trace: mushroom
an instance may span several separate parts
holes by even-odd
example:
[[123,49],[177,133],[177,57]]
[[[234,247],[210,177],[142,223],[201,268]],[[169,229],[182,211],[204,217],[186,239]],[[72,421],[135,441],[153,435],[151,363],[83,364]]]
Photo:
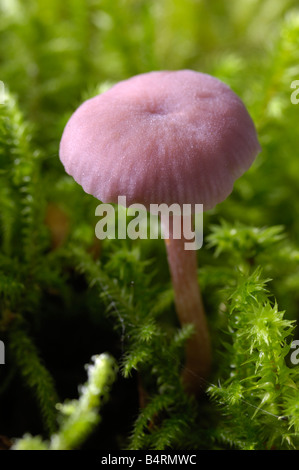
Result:
[[[117,203],[119,195],[126,196],[127,206],[136,203],[142,204],[150,211],[150,204],[185,205],[202,204],[205,212],[227,198],[232,191],[234,183],[251,165],[260,149],[254,124],[242,101],[228,86],[210,75],[188,70],[175,71],[156,71],[138,75],[118,83],[107,91],[84,102],[71,117],[64,130],[60,145],[60,157],[65,169],[87,192],[105,203]],[[197,278],[197,251],[184,249],[184,237],[176,240],[170,225],[169,238],[165,241],[174,291],[176,311],[181,324],[193,323],[195,332],[187,342],[185,365],[183,372],[183,379],[186,390],[193,395],[202,389],[202,379],[207,378],[211,365],[211,349],[206,317]]]

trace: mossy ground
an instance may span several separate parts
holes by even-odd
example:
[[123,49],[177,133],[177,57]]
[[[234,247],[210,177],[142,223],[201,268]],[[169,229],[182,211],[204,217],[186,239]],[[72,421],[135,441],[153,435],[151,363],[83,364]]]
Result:
[[[29,0],[25,2],[0,0],[0,80],[4,83],[6,98],[0,109],[0,332],[5,345],[6,363],[0,366],[0,431],[2,447],[7,448],[14,439],[27,435],[18,445],[28,448],[43,446],[55,433],[64,438],[65,426],[81,435],[80,448],[95,449],[299,449],[299,429],[298,366],[291,362],[291,343],[296,339],[299,307],[299,214],[298,105],[291,101],[292,83],[299,78],[299,11],[295,0],[237,1],[107,0]],[[209,321],[214,353],[214,368],[202,398],[197,402],[186,396],[180,382],[184,344],[191,330],[180,329],[176,317],[163,240],[97,240],[94,235],[96,202],[66,175],[58,157],[59,142],[66,120],[83,100],[102,91],[111,84],[136,74],[154,70],[189,68],[212,74],[229,84],[245,103],[256,125],[262,150],[255,164],[236,184],[231,197],[204,216],[204,247],[198,252],[199,278]],[[82,421],[80,400],[74,403],[75,424],[62,417],[54,404],[78,397],[78,385],[86,382],[85,365],[92,355],[108,352],[118,363],[119,371],[105,404],[90,403],[91,420]],[[146,393],[146,406],[140,410],[140,380]],[[94,412],[101,416],[101,423],[94,422]],[[65,446],[76,442],[67,437]]]

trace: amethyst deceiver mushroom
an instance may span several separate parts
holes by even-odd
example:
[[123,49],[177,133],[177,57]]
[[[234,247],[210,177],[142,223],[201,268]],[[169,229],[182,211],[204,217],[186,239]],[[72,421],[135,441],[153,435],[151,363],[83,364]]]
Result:
[[[65,169],[86,191],[105,203],[118,203],[118,196],[126,196],[127,205],[140,202],[149,210],[151,204],[192,204],[202,204],[205,211],[211,209],[226,198],[232,192],[234,182],[250,167],[260,150],[255,127],[242,101],[228,86],[212,76],[189,70],[144,73],[120,82],[104,93],[86,101],[78,108],[67,123],[60,143],[60,157]],[[195,250],[184,250],[184,238],[174,240],[171,231],[166,246],[175,297],[176,311],[181,324],[192,323],[196,331],[187,343],[185,367],[183,373],[183,379],[187,391],[196,394],[202,387],[201,378],[208,377],[211,361],[211,350],[208,329],[197,277],[197,254]]]

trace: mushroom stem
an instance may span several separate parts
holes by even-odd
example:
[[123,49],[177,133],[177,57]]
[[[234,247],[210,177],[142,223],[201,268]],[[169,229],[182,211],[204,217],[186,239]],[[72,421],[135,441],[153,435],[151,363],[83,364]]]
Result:
[[[185,354],[186,354],[184,370],[182,376],[183,381],[186,391],[193,395],[197,395],[202,391],[204,379],[206,379],[209,373],[211,364],[211,353],[210,340],[205,312],[197,276],[197,254],[196,250],[185,250],[184,243],[187,241],[184,236],[182,228],[183,224],[183,220],[181,216],[181,239],[174,239],[172,218],[170,218],[169,225],[169,238],[165,239],[169,267],[171,275],[175,298],[176,311],[181,325],[188,324],[193,324],[195,331],[191,338],[187,341]],[[165,229],[165,220],[161,219],[162,230]]]

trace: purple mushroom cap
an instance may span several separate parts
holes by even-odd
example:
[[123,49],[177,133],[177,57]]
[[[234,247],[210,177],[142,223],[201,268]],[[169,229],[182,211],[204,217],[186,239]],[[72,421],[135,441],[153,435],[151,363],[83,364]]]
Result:
[[104,93],[86,101],[72,115],[64,130],[60,145],[60,157],[66,171],[83,187],[84,191],[107,203],[117,203],[119,195],[127,197],[127,205],[140,202],[149,210],[151,204],[197,204],[203,204],[204,210],[210,209],[227,198],[233,188],[234,183],[251,165],[260,149],[254,124],[242,101],[228,86],[212,76],[189,70],[152,72],[136,76],[118,83]]

